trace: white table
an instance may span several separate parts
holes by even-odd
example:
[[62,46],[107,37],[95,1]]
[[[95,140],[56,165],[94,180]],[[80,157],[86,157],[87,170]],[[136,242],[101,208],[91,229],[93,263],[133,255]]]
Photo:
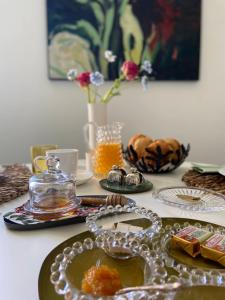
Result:
[[[1,219],[0,224],[0,277],[1,295],[0,299],[9,300],[38,300],[38,277],[41,266],[45,258],[51,250],[63,241],[87,229],[84,223],[53,228],[29,231],[14,231],[7,229],[3,221],[2,215],[6,212],[22,204],[28,199],[28,194],[0,206]],[[138,205],[147,207],[157,213],[162,217],[179,217],[195,219],[216,223],[225,226],[225,211],[206,213],[191,212],[168,206],[159,202],[152,197],[152,191],[139,194],[133,194],[128,196],[135,200]],[[172,173],[157,175],[150,175],[145,177],[153,182],[154,189],[168,186],[183,185],[181,181],[181,177],[190,166],[190,163],[185,163]],[[94,178],[86,184],[77,187],[77,195],[100,194],[107,194],[107,192],[101,189],[97,181]]]

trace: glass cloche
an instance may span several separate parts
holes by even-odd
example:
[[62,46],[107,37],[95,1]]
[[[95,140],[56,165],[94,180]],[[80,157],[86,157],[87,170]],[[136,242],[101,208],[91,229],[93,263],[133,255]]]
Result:
[[76,194],[75,189],[75,182],[73,178],[60,170],[60,159],[53,155],[47,156],[46,162],[48,169],[42,173],[32,176],[29,181],[29,188],[30,200],[26,206],[26,209],[35,214],[52,214],[56,215],[58,214],[62,215],[71,211],[77,206]]

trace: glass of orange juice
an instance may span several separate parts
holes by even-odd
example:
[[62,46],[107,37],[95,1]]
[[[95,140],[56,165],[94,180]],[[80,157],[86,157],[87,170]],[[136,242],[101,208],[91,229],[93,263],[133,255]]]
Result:
[[106,177],[108,173],[111,169],[113,165],[116,165],[122,167],[123,165],[122,147],[121,140],[121,135],[122,123],[116,122],[110,125],[101,126],[97,127],[97,144],[95,154],[94,173],[96,177],[101,178]]

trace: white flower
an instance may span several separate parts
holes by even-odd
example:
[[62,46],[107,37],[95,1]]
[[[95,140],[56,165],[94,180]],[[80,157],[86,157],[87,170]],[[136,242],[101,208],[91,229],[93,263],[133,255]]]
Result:
[[151,72],[153,71],[151,62],[147,60],[145,60],[142,65],[141,68],[141,70],[143,70],[147,72],[149,74],[153,73]]
[[144,91],[147,91],[149,87],[149,82],[148,77],[144,75],[143,77],[142,75],[141,82],[142,86]]
[[70,69],[67,74],[67,79],[71,81],[75,80],[76,77],[78,73],[76,69]]
[[104,76],[99,72],[97,71],[90,74],[90,79],[91,83],[97,86],[99,86],[103,84],[104,82]]
[[114,62],[115,62],[117,56],[112,54],[114,53],[113,52],[109,50],[106,50],[105,53],[105,57],[107,61],[111,63]]

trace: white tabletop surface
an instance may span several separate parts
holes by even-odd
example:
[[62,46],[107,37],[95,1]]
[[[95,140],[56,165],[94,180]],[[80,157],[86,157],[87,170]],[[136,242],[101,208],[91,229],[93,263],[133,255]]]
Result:
[[[0,277],[1,295],[0,299],[9,300],[38,300],[38,277],[41,266],[45,258],[52,249],[65,240],[79,233],[87,230],[85,223],[46,229],[27,231],[15,231],[7,229],[3,220],[2,215],[12,209],[22,204],[29,198],[27,194],[8,203],[2,204],[0,208]],[[142,193],[129,195],[129,197],[135,200],[137,204],[151,209],[162,217],[178,217],[196,219],[216,223],[225,226],[225,211],[214,212],[206,213],[192,212],[168,206],[156,200],[152,197],[152,191]],[[190,164],[186,162],[172,173],[156,175],[150,175],[146,176],[154,185],[154,190],[160,188],[169,186],[184,185],[181,180],[182,176],[189,167],[190,169]],[[100,194],[107,194],[107,191],[101,189],[97,180],[93,178],[87,183],[77,187],[77,195]]]

